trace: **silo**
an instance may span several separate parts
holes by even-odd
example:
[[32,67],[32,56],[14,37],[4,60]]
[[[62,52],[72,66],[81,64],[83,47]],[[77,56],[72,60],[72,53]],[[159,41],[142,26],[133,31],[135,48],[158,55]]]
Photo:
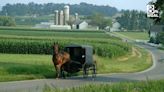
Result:
[[64,23],[63,24],[64,20],[63,22],[64,17],[63,12],[61,9],[59,16],[59,25],[63,25]]
[[58,10],[55,10],[55,14],[54,18],[55,16],[54,23],[54,24],[59,25],[59,15]]
[[69,15],[70,13],[69,6],[65,5],[67,6],[64,6],[64,25],[67,25],[67,21],[69,21]]
[[75,13],[75,20],[78,20],[78,13]]

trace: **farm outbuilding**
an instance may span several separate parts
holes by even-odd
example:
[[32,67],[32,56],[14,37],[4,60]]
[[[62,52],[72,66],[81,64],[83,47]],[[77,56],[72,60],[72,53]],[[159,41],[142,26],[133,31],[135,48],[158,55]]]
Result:
[[88,27],[88,23],[86,21],[82,20],[76,20],[74,24],[73,25],[73,29],[87,29]]

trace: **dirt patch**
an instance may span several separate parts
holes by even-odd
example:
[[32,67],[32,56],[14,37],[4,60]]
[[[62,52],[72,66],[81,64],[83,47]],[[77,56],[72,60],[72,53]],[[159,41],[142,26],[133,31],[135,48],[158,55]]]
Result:
[[135,52],[136,52],[138,58],[141,58],[142,56],[141,52],[135,48]]
[[142,56],[141,52],[135,48],[133,46],[132,48],[132,52],[130,56],[128,55],[124,57],[121,57],[116,60],[121,61],[126,61],[131,58],[134,57],[138,56],[136,57],[141,58]]

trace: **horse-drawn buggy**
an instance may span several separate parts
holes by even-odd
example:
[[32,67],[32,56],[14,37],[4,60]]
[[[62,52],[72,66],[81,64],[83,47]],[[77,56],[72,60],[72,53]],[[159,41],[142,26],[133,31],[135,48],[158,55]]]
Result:
[[[96,63],[93,59],[93,48],[92,46],[84,45],[69,45],[64,48],[64,52],[61,52],[61,55],[63,55],[61,60],[62,60],[63,60],[61,64],[57,64],[59,65],[59,69],[57,65],[56,67],[57,72],[58,70],[58,77],[63,77],[65,76],[65,72],[70,74],[80,72],[78,71],[82,71],[83,73],[83,77],[87,78],[90,70],[93,78],[96,77]],[[59,62],[60,60],[58,61],[56,62]],[[65,59],[66,58],[68,59]]]

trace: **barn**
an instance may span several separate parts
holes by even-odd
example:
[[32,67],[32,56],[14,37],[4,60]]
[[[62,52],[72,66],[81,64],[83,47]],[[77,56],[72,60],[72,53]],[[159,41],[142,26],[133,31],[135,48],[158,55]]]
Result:
[[87,29],[88,27],[88,23],[84,20],[76,20],[73,25],[73,29]]

